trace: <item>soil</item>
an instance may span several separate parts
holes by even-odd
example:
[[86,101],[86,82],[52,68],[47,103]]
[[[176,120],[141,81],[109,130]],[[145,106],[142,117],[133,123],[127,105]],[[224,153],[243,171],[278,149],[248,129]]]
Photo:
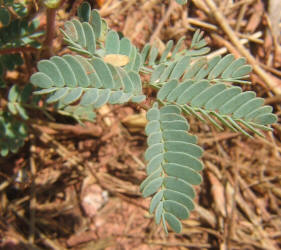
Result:
[[[219,133],[211,124],[205,124],[192,117],[188,117],[192,133],[198,135],[198,143],[205,151],[202,160],[205,166],[203,173],[203,183],[196,187],[195,209],[191,214],[189,219],[183,221],[183,229],[181,235],[170,232],[167,236],[162,227],[155,224],[153,216],[148,213],[150,198],[143,199],[139,190],[139,184],[146,178],[144,154],[146,147],[146,137],[144,132],[146,107],[152,103],[155,92],[149,88],[144,90],[150,97],[146,102],[139,105],[129,103],[123,106],[107,105],[98,110],[96,123],[87,123],[83,126],[70,119],[58,116],[54,122],[40,116],[41,122],[34,122],[30,127],[30,135],[24,146],[19,152],[0,159],[0,249],[121,249],[140,249],[281,249],[281,127],[279,122],[273,125],[273,132],[264,132],[264,138],[256,136],[249,138],[226,129]],[[106,0],[96,1],[95,5],[111,27],[130,39],[140,50],[148,41],[163,50],[165,43],[170,40],[178,41],[181,36],[186,36],[185,47],[189,46],[195,29],[201,29],[213,53],[232,53],[237,57],[245,56],[244,52],[235,43],[235,39],[243,40],[245,49],[266,75],[262,75],[258,70],[254,70],[250,77],[252,85],[243,86],[243,90],[252,90],[265,99],[266,104],[272,105],[280,121],[281,70],[280,19],[269,6],[270,1],[252,0],[224,1],[206,0],[190,0],[187,5],[181,6],[172,1],[146,0]],[[64,1],[57,13],[57,36],[53,43],[54,54],[65,54],[65,49],[59,29],[67,19],[72,18],[80,1]],[[232,33],[227,32],[216,13],[220,13],[223,21],[228,23]],[[41,27],[46,26],[45,12],[40,13]],[[11,74],[6,77],[19,79],[26,69],[18,74]],[[216,3],[217,12],[210,7],[210,3]]]

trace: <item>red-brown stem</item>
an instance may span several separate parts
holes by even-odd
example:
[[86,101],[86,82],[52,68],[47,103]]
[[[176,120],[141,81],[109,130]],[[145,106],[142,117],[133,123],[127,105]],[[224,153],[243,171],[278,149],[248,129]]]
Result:
[[43,44],[45,52],[47,57],[50,57],[53,53],[53,41],[55,36],[56,30],[56,24],[55,20],[56,16],[56,9],[47,8],[47,25],[46,36],[45,40]]
[[17,53],[22,52],[37,52],[38,50],[38,49],[31,47],[20,47],[16,48],[11,48],[1,49],[0,51],[0,55],[9,54]]

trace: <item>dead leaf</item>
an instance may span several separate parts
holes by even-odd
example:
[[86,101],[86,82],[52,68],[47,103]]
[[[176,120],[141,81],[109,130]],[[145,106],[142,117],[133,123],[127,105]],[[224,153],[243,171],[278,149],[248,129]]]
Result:
[[147,121],[145,117],[145,114],[136,114],[128,116],[122,120],[122,123],[127,127],[130,132],[138,132],[143,131],[146,125]]
[[208,171],[207,173],[211,184],[211,192],[213,196],[215,204],[216,207],[214,208],[217,209],[220,213],[221,215],[225,217],[226,215],[225,207],[225,203],[224,188],[222,184],[212,172]]
[[104,57],[104,61],[107,63],[109,63],[115,66],[121,66],[119,67],[127,65],[129,62],[129,57],[125,55],[117,54],[109,54]]

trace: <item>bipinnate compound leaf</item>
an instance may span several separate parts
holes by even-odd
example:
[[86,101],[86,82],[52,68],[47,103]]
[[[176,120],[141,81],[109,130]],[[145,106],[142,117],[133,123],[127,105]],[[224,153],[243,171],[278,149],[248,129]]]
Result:
[[[189,214],[194,208],[193,198],[196,196],[192,185],[199,185],[202,179],[199,173],[203,168],[203,165],[199,158],[202,154],[202,149],[196,145],[196,137],[187,133],[189,126],[186,120],[181,114],[181,109],[175,105],[167,105],[159,109],[156,102],[152,108],[148,110],[147,115],[148,122],[145,130],[148,137],[147,141],[148,147],[145,153],[145,158],[148,162],[146,171],[148,175],[140,186],[143,196],[147,197],[155,193],[151,201],[150,210],[151,213],[155,212],[155,220],[157,224],[162,220],[165,230],[167,222],[174,231],[178,233],[181,229],[181,224],[180,220],[188,218]],[[175,126],[166,125],[171,123]],[[176,124],[179,122],[184,124]]]

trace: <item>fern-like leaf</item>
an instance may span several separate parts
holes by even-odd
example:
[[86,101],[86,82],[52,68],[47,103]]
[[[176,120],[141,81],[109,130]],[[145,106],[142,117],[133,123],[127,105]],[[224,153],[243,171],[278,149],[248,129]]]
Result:
[[[189,60],[206,54],[211,50],[206,46],[207,44],[203,38],[202,40],[202,33],[198,29],[194,36],[189,50],[181,50],[182,45],[184,41],[185,37],[182,37],[176,44],[173,49],[173,44],[174,44],[172,40],[168,41],[164,50],[159,60],[158,59],[158,49],[153,46],[148,45],[150,44],[145,45],[141,53],[142,65],[146,66],[150,66],[154,69],[163,64],[169,69],[171,64],[178,63],[182,64],[183,58],[189,57]],[[165,71],[163,70],[162,74]]]
[[277,118],[272,112],[272,106],[263,106],[263,98],[257,98],[255,93],[251,91],[242,92],[242,88],[233,86],[229,87],[224,83],[216,84],[210,84],[208,80],[200,80],[196,81],[192,80],[187,80],[182,83],[174,79],[165,84],[158,92],[157,97],[162,101],[172,104],[176,104],[188,113],[197,114],[201,114],[210,120],[216,127],[221,128],[221,127],[216,121],[216,119],[228,127],[235,131],[239,131],[246,135],[250,136],[243,128],[241,125],[255,133],[262,136],[262,135],[256,128],[267,130],[270,130],[269,125],[276,122]]
[[145,159],[149,162],[146,169],[148,176],[142,183],[140,187],[144,198],[156,193],[151,200],[150,209],[151,213],[155,212],[155,220],[158,225],[161,219],[167,234],[166,220],[175,232],[179,233],[181,230],[181,224],[180,219],[187,219],[190,213],[194,208],[193,200],[195,195],[192,185],[197,185],[201,183],[201,177],[199,173],[203,168],[203,164],[199,159],[203,151],[200,147],[196,145],[196,137],[187,133],[189,126],[186,120],[181,114],[181,110],[176,105],[168,105],[159,109],[156,102],[151,109],[147,112],[148,123],[145,130],[148,137],[147,142],[149,146],[145,154]]
[[96,57],[91,59],[88,59],[78,55],[74,56],[70,55],[65,55],[62,57],[55,56],[48,60],[41,60],[38,65],[39,72],[32,75],[30,83],[43,89],[35,92],[36,95],[48,94],[47,103],[54,103],[59,102],[59,107],[65,107],[74,103],[80,100],[80,105],[84,107],[91,106],[92,108],[98,108],[106,103],[115,104],[124,103],[129,101],[136,102],[141,102],[146,98],[142,93],[142,87],[139,75],[133,71],[128,72],[120,67],[116,67],[110,64],[105,63],[102,59]]
[[124,66],[124,68],[127,72],[132,71],[139,72],[142,63],[140,54],[134,45],[126,38],[121,39],[116,31],[108,30],[107,26],[96,10],[89,12],[89,7],[87,3],[79,8],[80,17],[80,21],[75,19],[71,21],[67,21],[65,24],[65,30],[62,30],[65,40],[68,44],[70,49],[79,53],[84,54],[90,57],[100,57],[114,66]]

